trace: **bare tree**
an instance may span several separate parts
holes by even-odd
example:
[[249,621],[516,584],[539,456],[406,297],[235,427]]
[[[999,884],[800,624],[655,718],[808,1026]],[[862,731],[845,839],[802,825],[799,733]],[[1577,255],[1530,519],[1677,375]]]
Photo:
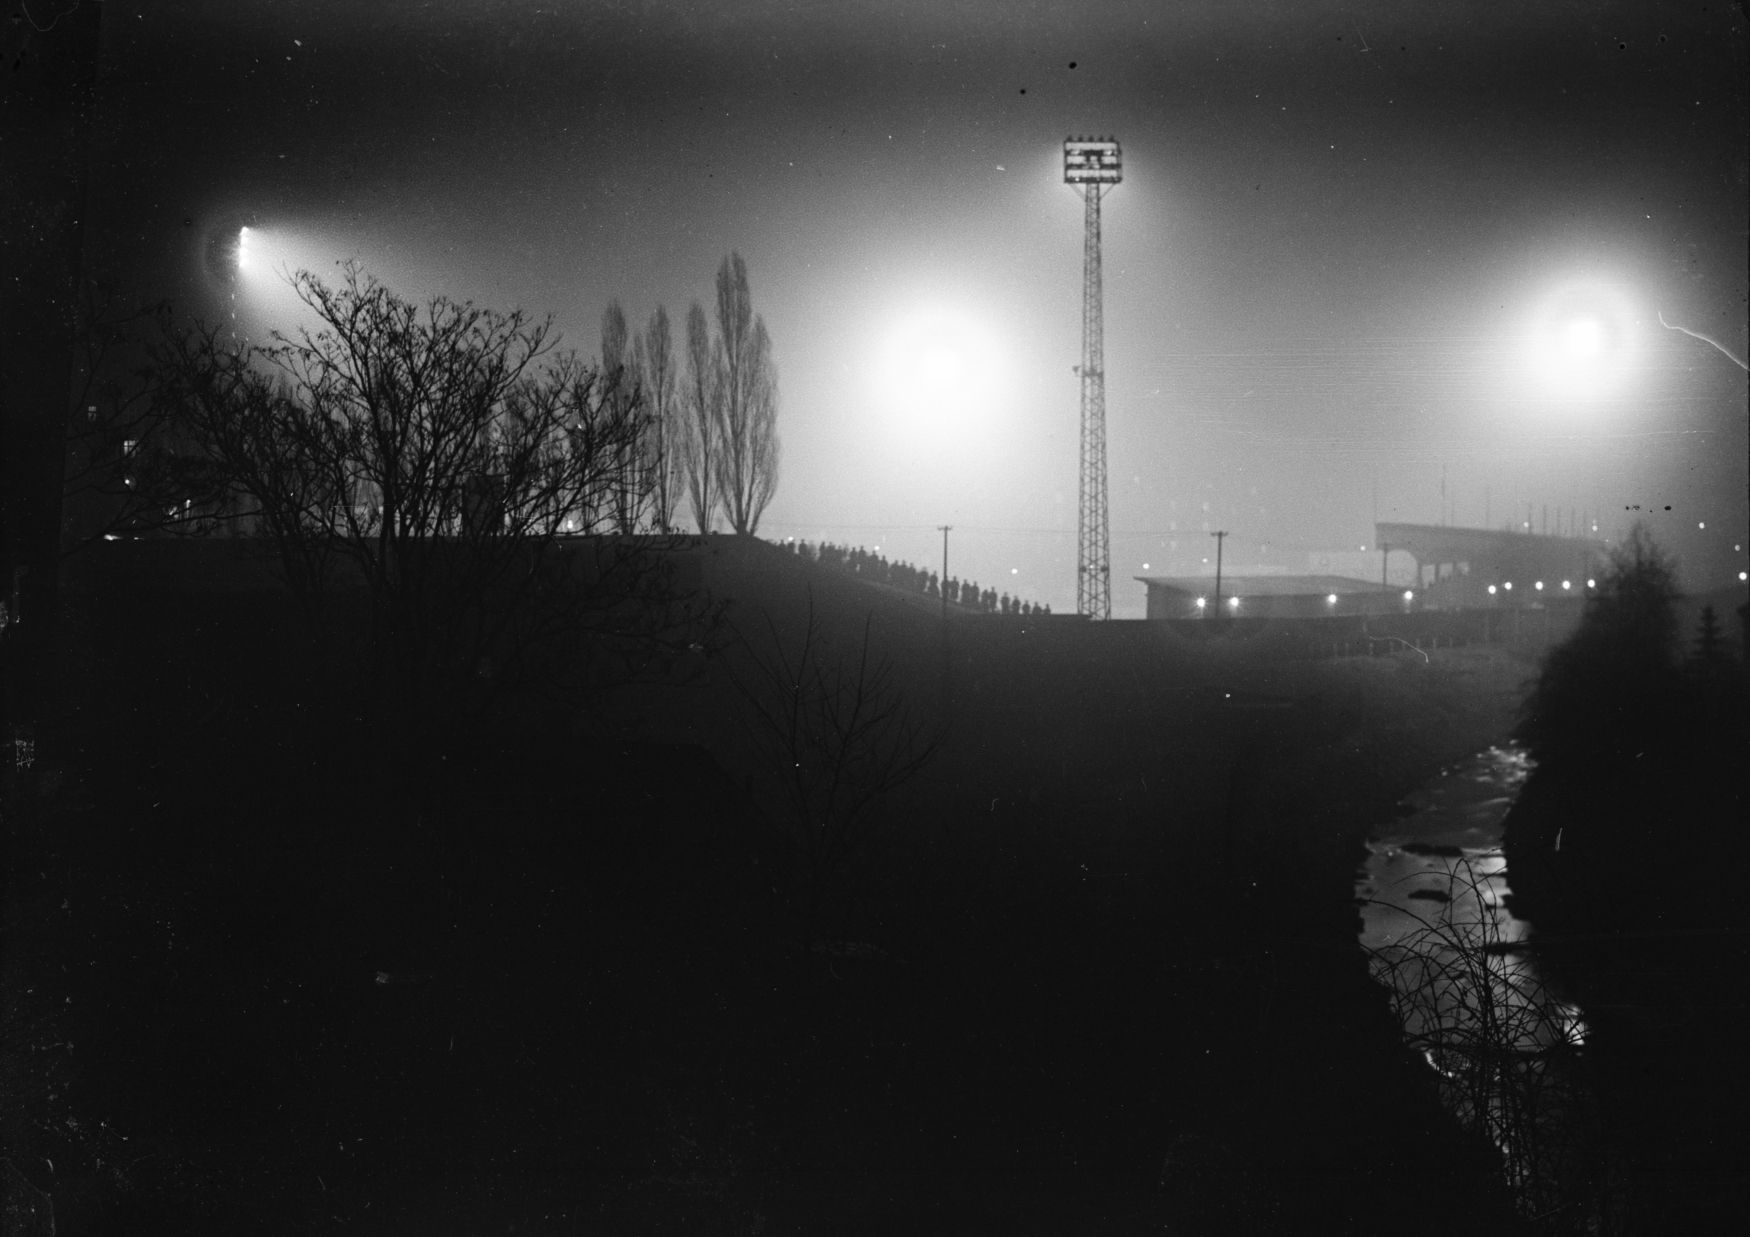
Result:
[[764,319],[754,314],[745,263],[738,251],[723,260],[716,278],[718,336],[715,347],[721,381],[715,408],[720,448],[716,457],[717,485],[731,527],[738,533],[753,534],[776,488],[780,446],[776,434],[777,378]]
[[625,366],[628,332],[624,312],[618,301],[614,299],[603,313],[601,329],[601,361],[603,374],[610,377]]
[[[613,406],[616,417],[629,418],[639,415],[639,368],[635,363],[636,357],[628,353],[628,330],[622,306],[615,299],[604,312],[601,330],[600,372],[604,386],[604,398]],[[635,435],[631,442],[623,444],[617,464],[620,475],[613,492],[613,518],[617,532],[628,533],[636,531],[641,505],[648,487],[639,473],[643,465],[641,435]]]
[[365,599],[368,665],[389,704],[418,707],[435,689],[468,711],[484,706],[511,682],[522,681],[545,649],[585,632],[616,640],[650,636],[653,622],[629,616],[659,588],[638,538],[573,538],[610,529],[631,499],[621,493],[638,434],[637,401],[615,398],[617,387],[569,354],[555,354],[550,324],[439,298],[414,306],[350,265],[336,288],[302,271],[291,282],[320,325],[257,349],[225,347],[212,332],[185,337],[159,359],[182,426],[214,469],[249,500],[250,514],[313,615],[339,590]]
[[712,344],[710,330],[703,308],[695,301],[689,311],[687,323],[687,365],[683,398],[686,428],[683,457],[688,494],[695,522],[700,533],[709,533],[719,499],[714,487],[720,434],[717,412],[721,382],[720,368]]
[[634,338],[634,351],[646,415],[645,464],[649,474],[652,524],[660,532],[671,530],[678,504],[684,427],[681,423],[676,365],[670,322],[665,308],[658,306],[642,335]]
[[880,801],[917,775],[934,755],[940,737],[927,733],[906,702],[891,661],[873,652],[871,620],[866,617],[859,645],[853,650],[835,651],[818,618],[811,592],[801,638],[787,641],[768,617],[763,641],[742,638],[749,669],[734,672],[734,683],[753,717],[749,731],[774,779],[768,788],[798,860],[812,915],[826,911],[824,901],[871,841]]

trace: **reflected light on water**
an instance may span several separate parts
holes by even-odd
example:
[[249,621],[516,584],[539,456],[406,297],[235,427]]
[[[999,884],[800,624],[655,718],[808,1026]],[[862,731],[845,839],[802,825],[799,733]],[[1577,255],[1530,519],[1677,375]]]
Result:
[[1388,989],[1407,1044],[1432,1070],[1442,1102],[1459,1122],[1485,1136],[1502,1154],[1502,1169],[1523,1214],[1539,1214],[1562,1195],[1562,1182],[1550,1166],[1565,1138],[1566,1114],[1586,1105],[1568,1055],[1586,1041],[1587,1028],[1580,1009],[1549,991],[1525,945],[1533,932],[1507,910],[1508,874],[1499,828],[1531,766],[1524,752],[1512,747],[1492,750],[1452,770],[1406,802],[1407,815],[1394,824],[1390,835],[1370,843],[1368,860],[1355,885],[1363,923],[1360,938],[1375,979]]

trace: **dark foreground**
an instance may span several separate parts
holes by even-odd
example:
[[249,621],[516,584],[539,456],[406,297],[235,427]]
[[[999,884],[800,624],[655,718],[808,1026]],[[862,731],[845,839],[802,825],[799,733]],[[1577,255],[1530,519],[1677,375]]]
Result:
[[[764,783],[722,731],[734,705],[707,683],[637,731],[623,705],[584,724],[533,713],[444,750],[408,753],[347,705],[259,598],[88,597],[75,606],[68,704],[15,800],[6,1063],[15,1196],[52,1198],[58,1232],[1055,1233],[1465,1232],[1512,1223],[1490,1150],[1455,1129],[1410,1057],[1354,943],[1353,870],[1366,829],[1438,765],[1500,737],[1513,703],[1485,662],[1379,661],[1273,671],[1215,649],[1181,650],[1100,670],[1107,652],[1068,654],[1063,679],[1018,632],[964,633],[928,670],[946,737],[927,772],[880,807],[884,824],[856,864],[827,883],[803,883],[787,860]],[[922,657],[899,623],[895,658]],[[687,742],[674,716],[703,717]]]

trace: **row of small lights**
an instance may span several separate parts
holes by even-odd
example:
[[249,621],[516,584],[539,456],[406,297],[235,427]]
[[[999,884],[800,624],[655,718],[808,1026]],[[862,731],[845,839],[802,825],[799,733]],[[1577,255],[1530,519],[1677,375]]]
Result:
[[[1241,599],[1236,596],[1231,596],[1226,600],[1230,608],[1238,609]],[[1402,600],[1407,603],[1414,602],[1414,590],[1406,590],[1402,595]],[[1207,608],[1207,598],[1199,596],[1195,601],[1195,605],[1199,610]],[[1339,599],[1337,594],[1327,594],[1326,601],[1328,605],[1336,605]],[[1562,590],[1572,590],[1572,582],[1564,579],[1561,584]],[[1596,580],[1589,578],[1586,582],[1587,589],[1596,589]],[[1535,581],[1534,588],[1539,591],[1544,590],[1544,581]],[[1489,585],[1487,591],[1492,596],[1497,595],[1497,586]],[[1510,592],[1514,586],[1510,581],[1499,587]],[[1740,572],[1740,580],[1745,579],[1745,573]]]
[[[1588,578],[1586,582],[1586,589],[1596,589],[1596,579]],[[1564,590],[1571,590],[1572,586],[1571,581],[1563,580],[1560,587]],[[1497,594],[1497,585],[1490,584],[1487,590],[1492,597]],[[1510,592],[1513,588],[1513,584],[1509,581],[1500,586],[1504,590]],[[1544,582],[1540,580],[1535,582],[1534,588],[1539,591],[1544,590]]]
[[[1231,596],[1226,600],[1229,607],[1237,610],[1241,600],[1238,596]],[[1402,596],[1403,601],[1407,603],[1413,602],[1415,593],[1411,590],[1406,590]],[[1195,604],[1198,609],[1203,609],[1207,607],[1207,598],[1199,597],[1195,599]],[[1328,605],[1336,605],[1339,599],[1337,594],[1327,594],[1326,601]]]

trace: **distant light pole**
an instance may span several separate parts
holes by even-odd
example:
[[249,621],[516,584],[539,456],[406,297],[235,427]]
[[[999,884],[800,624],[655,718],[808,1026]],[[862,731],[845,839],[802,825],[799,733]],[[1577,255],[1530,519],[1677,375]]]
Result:
[[948,525],[937,526],[943,535],[942,570],[939,585],[943,621],[947,620],[948,588],[948,535],[952,526]]
[[1217,558],[1215,584],[1214,610],[1218,619],[1220,614],[1221,596],[1222,553],[1225,536],[1228,535],[1226,529],[1210,533],[1217,539]]

